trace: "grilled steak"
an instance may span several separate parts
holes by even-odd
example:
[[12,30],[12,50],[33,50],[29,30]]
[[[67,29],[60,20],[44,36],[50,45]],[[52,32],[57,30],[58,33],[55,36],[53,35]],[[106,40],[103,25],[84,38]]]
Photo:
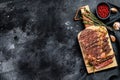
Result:
[[[83,30],[79,36],[79,39],[78,39],[81,44],[81,46],[83,50],[84,54],[85,52],[85,57],[88,61],[88,64],[92,65],[94,68],[99,69],[108,65],[112,63],[113,62],[112,59],[114,55],[111,55],[107,56],[111,50],[110,45],[109,47],[108,37],[106,37],[106,33],[108,32],[105,32],[106,31],[102,28],[103,29],[102,31],[100,27],[100,31],[99,29],[97,30],[91,29],[87,29]],[[103,30],[104,32],[102,32]]]

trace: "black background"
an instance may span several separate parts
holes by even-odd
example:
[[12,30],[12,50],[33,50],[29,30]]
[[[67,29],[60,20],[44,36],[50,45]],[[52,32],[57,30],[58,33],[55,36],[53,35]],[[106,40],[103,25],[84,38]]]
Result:
[[[100,2],[105,1],[112,3],[118,6],[119,6],[120,2],[119,0],[13,0],[15,1],[7,0],[0,0],[0,80],[120,80],[119,71],[119,67],[95,73],[96,74],[87,74],[86,68],[85,68],[83,60],[77,39],[77,35],[80,31],[84,29],[84,28],[83,24],[79,21],[77,22],[73,21],[73,18],[77,9],[81,6],[85,5],[89,5],[92,12],[94,12],[97,4]],[[119,48],[117,44],[118,43],[113,43],[115,54],[116,52],[117,61],[119,64],[119,51],[118,53]]]

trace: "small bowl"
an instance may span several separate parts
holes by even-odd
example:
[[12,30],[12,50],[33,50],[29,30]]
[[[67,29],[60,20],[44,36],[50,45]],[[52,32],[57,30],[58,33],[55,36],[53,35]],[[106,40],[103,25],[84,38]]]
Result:
[[[105,2],[102,2],[98,4],[96,9],[96,13],[99,19],[104,20],[108,19],[110,17],[110,13],[111,13],[109,4]],[[106,14],[105,12],[106,10]],[[104,7],[103,8],[103,6],[104,6]],[[98,11],[99,11],[99,12],[98,13]]]

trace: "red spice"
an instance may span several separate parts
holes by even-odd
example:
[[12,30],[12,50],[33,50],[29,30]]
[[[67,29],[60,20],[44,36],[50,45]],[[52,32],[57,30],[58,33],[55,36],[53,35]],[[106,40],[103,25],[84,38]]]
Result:
[[97,10],[98,14],[101,18],[105,18],[108,17],[110,10],[109,11],[109,6],[103,3],[99,5],[98,4]]

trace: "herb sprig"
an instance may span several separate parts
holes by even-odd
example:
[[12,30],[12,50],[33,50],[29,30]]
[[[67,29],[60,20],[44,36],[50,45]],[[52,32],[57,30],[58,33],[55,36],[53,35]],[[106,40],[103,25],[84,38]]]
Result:
[[87,21],[83,21],[84,24],[94,24],[95,26],[99,26],[97,25],[102,26],[106,26],[102,21],[98,20],[94,14],[86,9],[87,8],[84,8],[85,12],[89,13],[87,14],[83,14],[83,16],[84,16],[93,22]]

